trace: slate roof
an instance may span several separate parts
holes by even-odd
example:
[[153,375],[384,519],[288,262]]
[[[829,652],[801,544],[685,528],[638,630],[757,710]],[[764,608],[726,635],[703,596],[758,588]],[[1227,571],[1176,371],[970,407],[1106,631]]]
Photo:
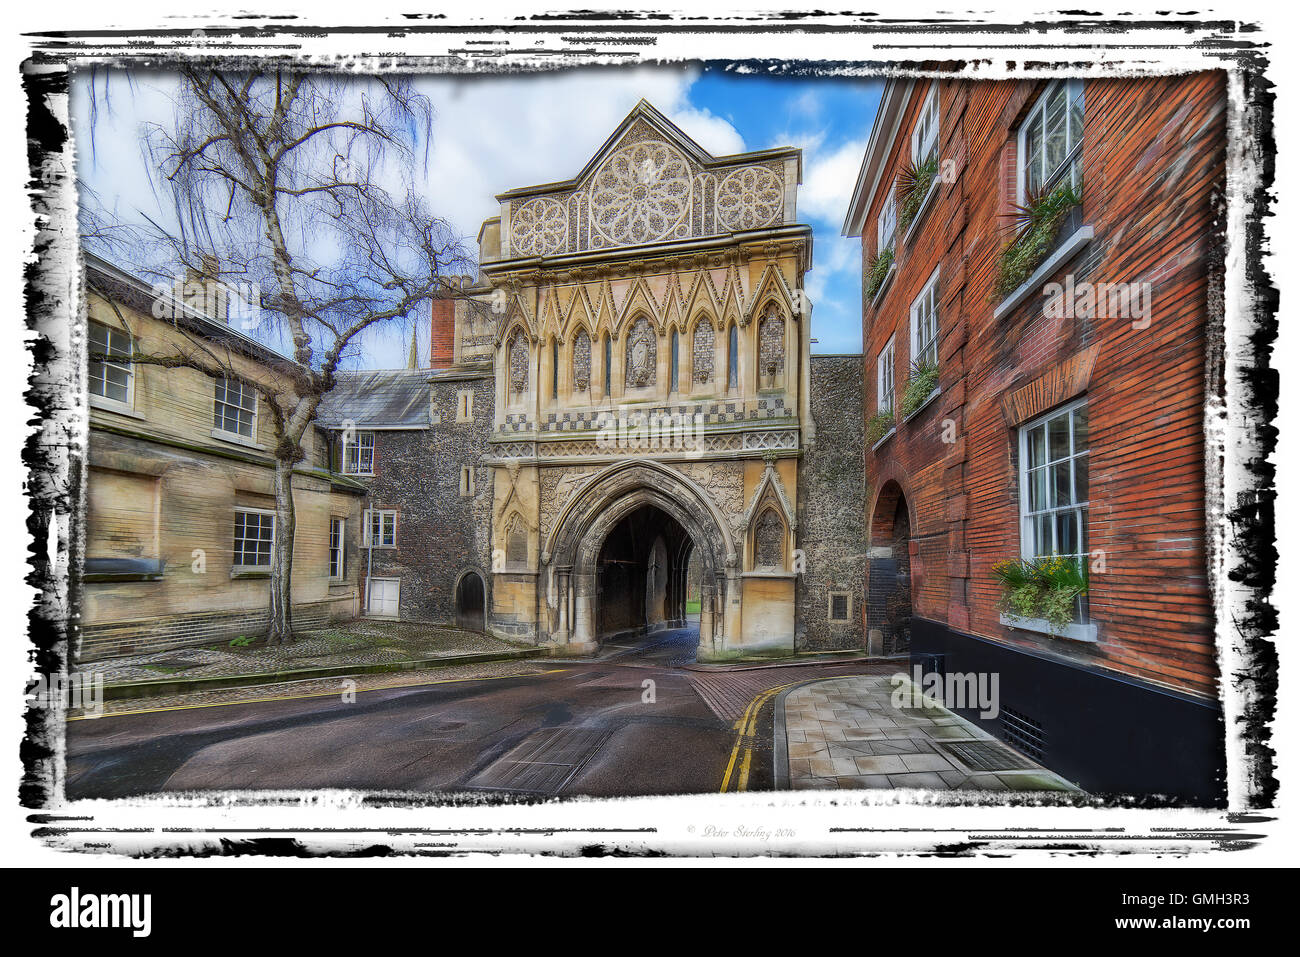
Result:
[[341,428],[345,420],[351,420],[357,429],[375,429],[428,428],[430,424],[429,369],[401,370],[372,370],[338,373],[335,388],[323,398],[317,412],[316,425],[322,428]]

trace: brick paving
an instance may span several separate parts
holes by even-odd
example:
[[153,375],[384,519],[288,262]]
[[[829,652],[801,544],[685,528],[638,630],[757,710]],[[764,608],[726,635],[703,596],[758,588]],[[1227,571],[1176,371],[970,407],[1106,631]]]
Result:
[[[900,709],[891,702],[895,686],[890,675],[855,675],[815,682],[791,691],[784,699],[790,789],[876,789],[1078,791],[1071,783],[1005,745],[975,725],[938,705]],[[950,745],[977,745],[996,761],[997,770],[981,770],[968,752],[964,760]]]

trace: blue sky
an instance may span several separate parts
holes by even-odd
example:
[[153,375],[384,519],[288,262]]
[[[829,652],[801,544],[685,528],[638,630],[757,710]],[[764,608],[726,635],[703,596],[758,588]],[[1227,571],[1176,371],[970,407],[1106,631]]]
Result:
[[[741,75],[708,66],[581,69],[544,74],[497,76],[424,76],[415,81],[435,107],[434,139],[423,184],[432,211],[452,222],[473,246],[481,222],[499,213],[495,195],[512,188],[574,177],[642,96],[714,155],[792,145],[803,148],[803,180],[798,199],[798,218],[814,229],[814,264],[805,281],[813,310],[814,353],[859,352],[861,335],[859,244],[840,237],[840,229],[879,101],[881,81],[810,77],[775,78]],[[169,122],[174,79],[168,74],[138,73],[130,87],[120,81],[114,86],[112,115],[100,115],[93,158],[88,147],[89,99],[82,75],[74,85],[73,121],[78,147],[78,174],[124,217],[139,213],[169,217],[149,188],[138,140],[142,121]],[[364,358],[352,364],[388,369],[405,366],[409,339],[395,328],[366,341]],[[421,336],[421,361],[427,361],[427,339]]]

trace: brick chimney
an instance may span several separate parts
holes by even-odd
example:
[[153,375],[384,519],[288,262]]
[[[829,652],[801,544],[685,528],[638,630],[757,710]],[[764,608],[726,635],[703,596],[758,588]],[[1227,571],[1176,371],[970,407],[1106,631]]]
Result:
[[452,365],[454,360],[455,310],[457,300],[450,298],[435,298],[430,298],[430,334],[431,338],[430,353],[430,367],[434,369],[446,368]]

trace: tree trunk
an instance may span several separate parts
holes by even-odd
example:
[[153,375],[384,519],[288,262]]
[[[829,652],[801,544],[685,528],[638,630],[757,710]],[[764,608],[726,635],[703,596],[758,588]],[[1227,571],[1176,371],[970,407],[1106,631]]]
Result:
[[276,515],[272,556],[270,600],[267,645],[285,644],[293,640],[292,611],[292,561],[295,533],[295,512],[292,491],[293,463],[277,459],[275,467],[274,487]]

